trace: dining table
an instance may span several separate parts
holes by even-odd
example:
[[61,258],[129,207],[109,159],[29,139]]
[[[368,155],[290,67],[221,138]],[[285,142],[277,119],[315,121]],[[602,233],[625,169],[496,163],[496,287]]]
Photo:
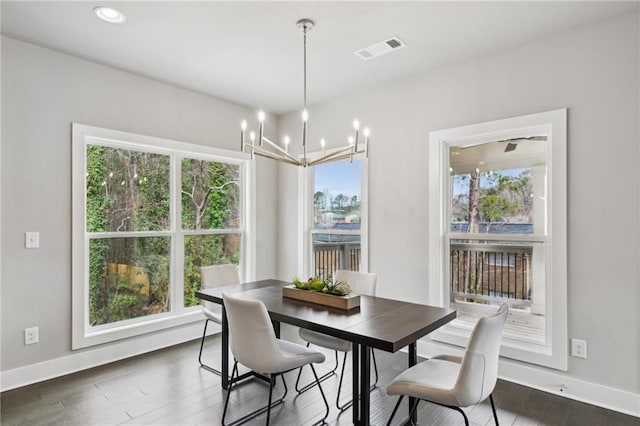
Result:
[[[370,425],[370,386],[371,348],[394,353],[406,347],[408,351],[408,368],[418,363],[416,341],[456,318],[456,311],[446,308],[373,296],[360,295],[360,304],[357,308],[346,310],[295,299],[283,296],[283,287],[290,286],[290,282],[273,279],[257,281],[212,288],[196,291],[196,298],[222,305],[222,363],[221,370],[222,388],[227,389],[229,385],[229,331],[222,297],[222,293],[229,293],[263,302],[274,325],[275,333],[279,337],[280,331],[280,322],[312,330],[352,342],[352,358],[353,424],[365,426]],[[409,398],[409,413],[418,401],[414,398]],[[416,421],[414,412],[412,421]]]

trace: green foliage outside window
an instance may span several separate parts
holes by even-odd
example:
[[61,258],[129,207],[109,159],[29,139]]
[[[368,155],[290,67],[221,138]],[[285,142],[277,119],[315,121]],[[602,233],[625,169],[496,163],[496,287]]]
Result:
[[[184,230],[195,230],[238,229],[240,224],[240,166],[218,162],[213,162],[191,159],[182,159],[182,226]],[[184,237],[184,303],[185,307],[197,305],[199,301],[195,296],[195,291],[201,288],[200,267],[205,266],[230,263],[238,264],[240,255],[240,234],[227,233],[223,234],[193,235]]]
[[477,209],[478,221],[487,224],[486,233],[490,232],[490,225],[495,222],[518,223],[532,223],[533,208],[532,203],[533,184],[530,169],[521,169],[518,174],[508,174],[500,171],[479,174],[475,173],[453,176],[455,186],[459,188],[457,193],[453,193],[451,213],[451,222],[473,222],[474,218],[472,212],[474,208],[473,201],[476,197],[478,201]]
[[[171,235],[167,234],[155,236],[117,236],[125,232],[162,232],[171,230],[170,157],[165,155],[88,144],[86,154],[86,227],[90,237],[89,252],[89,319],[91,325],[106,324],[170,310]],[[185,159],[182,162],[182,229],[196,232],[200,231],[239,228],[239,166],[224,163]],[[186,235],[184,250],[184,284],[185,306],[198,304],[193,292],[200,287],[200,266],[224,263],[238,263],[240,254],[239,234],[227,233],[212,235]]]

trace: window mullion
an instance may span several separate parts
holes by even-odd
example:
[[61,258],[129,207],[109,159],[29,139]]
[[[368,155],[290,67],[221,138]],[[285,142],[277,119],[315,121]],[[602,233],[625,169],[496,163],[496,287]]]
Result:
[[174,153],[171,157],[171,177],[170,181],[172,198],[171,203],[171,227],[173,232],[172,245],[172,255],[175,259],[171,263],[173,271],[171,275],[172,279],[171,288],[172,299],[171,304],[171,311],[178,313],[184,311],[184,261],[185,257],[184,250],[184,237],[182,221],[182,204],[181,200],[182,178],[181,164],[182,156]]

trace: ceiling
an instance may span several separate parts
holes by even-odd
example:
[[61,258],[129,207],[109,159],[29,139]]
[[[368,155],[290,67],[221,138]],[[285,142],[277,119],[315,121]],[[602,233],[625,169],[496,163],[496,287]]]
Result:
[[[521,44],[572,28],[637,10],[637,2],[377,2],[165,2],[102,2],[86,1],[65,2],[1,1],[2,34],[124,70],[241,104],[263,109],[276,114],[298,110],[302,107],[303,91],[302,65],[303,61],[302,34],[295,25],[301,17],[315,20],[315,27],[308,35],[308,101],[310,105],[389,82]],[[407,47],[369,61],[358,58],[353,52],[394,36],[400,37]],[[119,25],[99,21],[91,11],[96,5],[110,5],[126,13],[127,22]]]

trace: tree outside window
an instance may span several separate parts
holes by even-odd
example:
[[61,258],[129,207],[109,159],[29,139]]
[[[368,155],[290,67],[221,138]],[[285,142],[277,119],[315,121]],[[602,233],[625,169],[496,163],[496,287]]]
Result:
[[184,259],[183,288],[185,307],[197,305],[200,301],[195,298],[195,291],[200,289],[200,266],[227,263],[239,263],[241,254],[240,233],[240,166],[235,164],[186,158],[181,159],[181,200],[179,224],[171,224],[171,211],[179,207],[171,199],[171,155],[89,144],[86,148],[86,231],[89,238],[89,322],[92,327],[171,311],[171,268],[174,261],[171,246],[175,236],[173,229],[177,226],[184,232],[182,254]]

